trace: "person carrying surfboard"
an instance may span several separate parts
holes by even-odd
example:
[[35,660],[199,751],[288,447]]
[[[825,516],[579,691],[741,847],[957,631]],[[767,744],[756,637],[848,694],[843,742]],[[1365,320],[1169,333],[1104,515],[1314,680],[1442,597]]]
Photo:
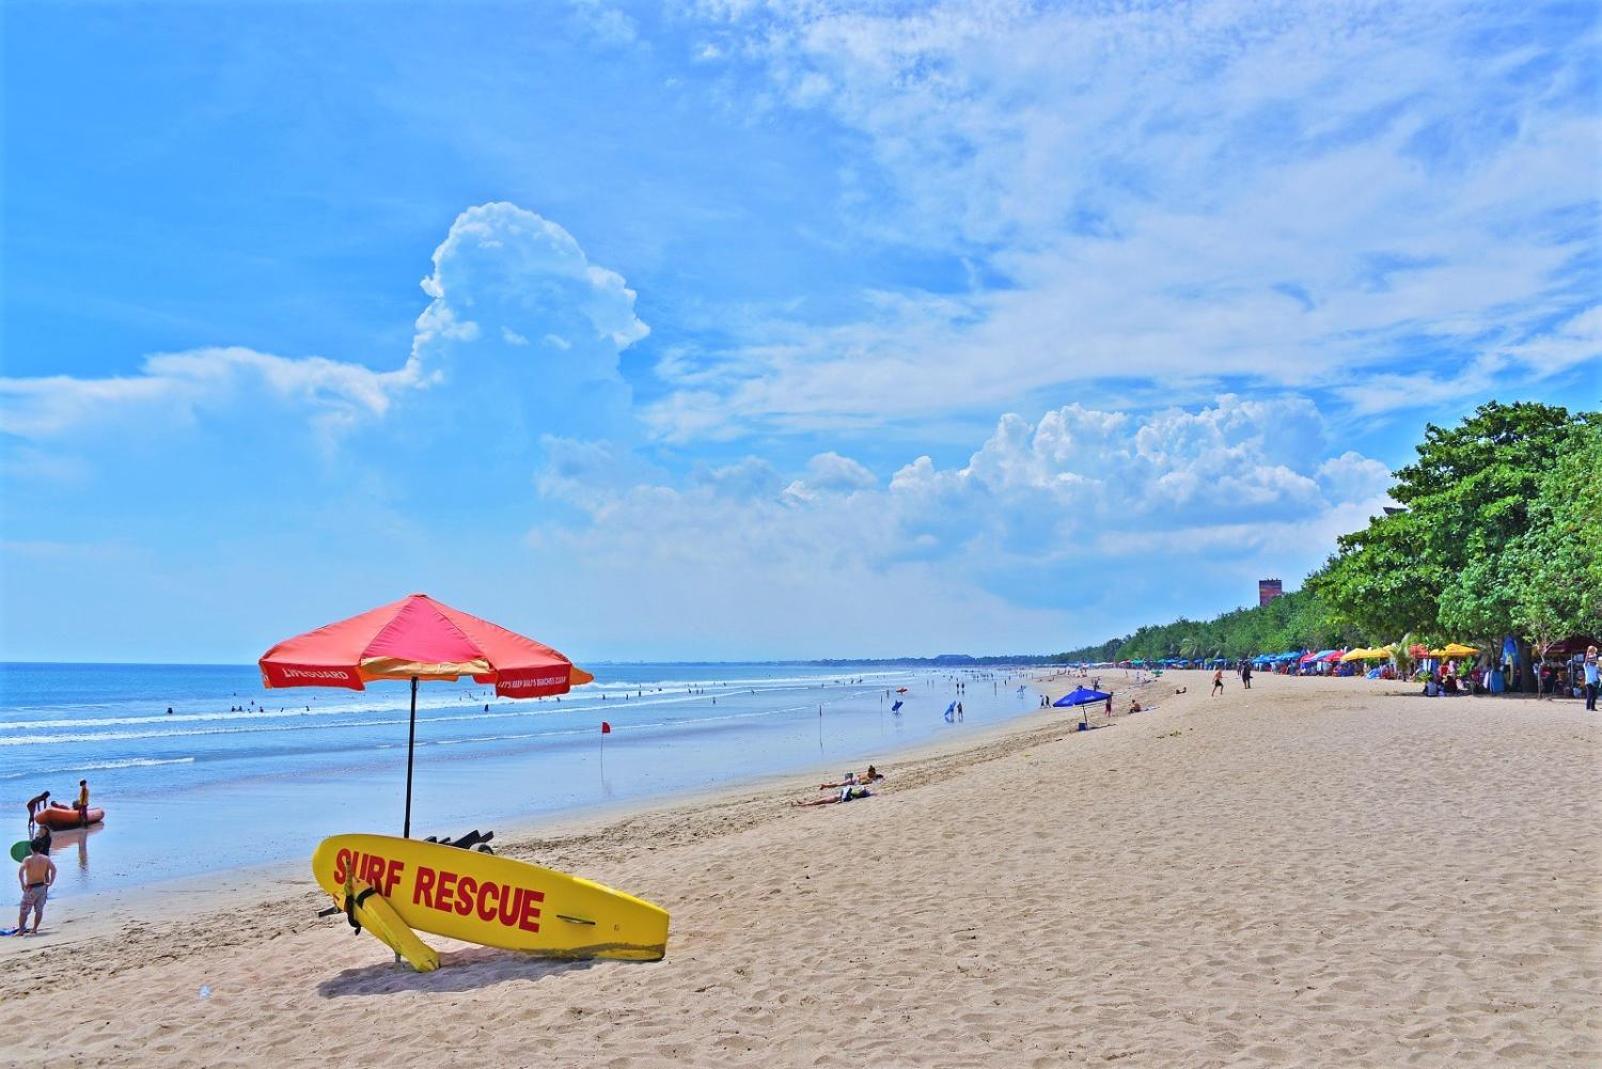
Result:
[[43,851],[41,844],[36,841],[31,845],[31,852],[19,866],[18,877],[21,893],[17,935],[27,935],[27,917],[31,911],[34,917],[33,934],[38,934],[50,887],[56,878],[57,870],[55,864]]

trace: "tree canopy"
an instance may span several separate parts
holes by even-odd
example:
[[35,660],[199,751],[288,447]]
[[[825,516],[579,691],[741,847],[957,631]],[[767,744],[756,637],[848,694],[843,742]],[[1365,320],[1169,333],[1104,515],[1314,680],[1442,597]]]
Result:
[[1416,634],[1428,640],[1466,640],[1498,648],[1504,634],[1519,639],[1522,663],[1527,644],[1602,630],[1602,413],[1577,413],[1545,404],[1489,402],[1454,427],[1427,426],[1414,462],[1396,471],[1391,496],[1400,506],[1372,518],[1364,529],[1339,537],[1334,555],[1298,590],[1264,606],[1234,610],[1207,621],[1180,620],[1141,628],[1129,636],[1060,655],[1069,660],[1234,656],[1293,649],[1381,643]]

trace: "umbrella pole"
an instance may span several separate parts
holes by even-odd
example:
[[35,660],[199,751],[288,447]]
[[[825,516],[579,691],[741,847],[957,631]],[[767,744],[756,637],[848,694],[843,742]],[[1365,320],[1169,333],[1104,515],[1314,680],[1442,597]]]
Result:
[[404,820],[403,827],[403,838],[410,838],[410,814],[412,799],[413,763],[415,742],[416,708],[418,684],[418,678],[414,675],[411,679],[411,700],[410,709]]

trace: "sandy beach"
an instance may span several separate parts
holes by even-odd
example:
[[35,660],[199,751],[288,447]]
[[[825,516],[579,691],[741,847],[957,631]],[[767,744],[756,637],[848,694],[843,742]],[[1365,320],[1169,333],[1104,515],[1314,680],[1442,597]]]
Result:
[[1,1063],[205,1066],[342,1062],[361,1065],[1129,1065],[1595,1065],[1602,1056],[1602,722],[1573,702],[1420,698],[1391,683],[1264,676],[1210,700],[1203,673],[1172,673],[1143,692],[1157,708],[1081,733],[1065,713],[1033,714],[954,747],[929,746],[895,763],[881,795],[852,805],[797,809],[811,776],[507,840],[501,851],[591,877],[659,902],[673,913],[669,956],[660,964],[553,963],[441,942],[446,967],[424,976],[394,965],[378,942],[313,914],[326,900],[290,871],[211,899],[154,901],[141,920],[48,918],[43,938],[6,941],[0,953],[0,995],[17,1027],[0,1046]]

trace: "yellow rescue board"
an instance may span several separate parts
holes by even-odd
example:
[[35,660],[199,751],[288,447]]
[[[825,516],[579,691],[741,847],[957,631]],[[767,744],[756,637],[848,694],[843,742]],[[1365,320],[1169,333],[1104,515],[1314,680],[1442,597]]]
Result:
[[375,886],[400,920],[410,928],[476,944],[561,957],[659,960],[665,955],[669,916],[661,907],[588,880],[505,857],[391,836],[350,834],[325,838],[312,857],[313,874],[320,886],[342,905],[346,877]]
[[428,972],[436,969],[441,965],[438,953],[422,941],[375,889],[368,893],[369,887],[353,887],[348,883],[334,895],[336,904],[343,910],[347,908],[346,899],[351,889],[355,890],[350,908],[361,927],[384,943],[405,960],[418,972]]

